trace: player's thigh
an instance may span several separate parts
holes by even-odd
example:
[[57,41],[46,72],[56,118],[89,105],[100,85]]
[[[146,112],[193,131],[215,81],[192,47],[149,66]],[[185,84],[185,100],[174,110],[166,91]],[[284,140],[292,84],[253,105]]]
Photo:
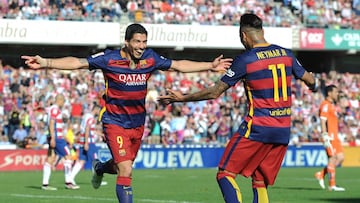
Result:
[[85,160],[89,162],[91,162],[95,159],[98,159],[97,150],[96,145],[94,143],[91,143],[90,142],[89,147],[86,153],[86,158]]
[[88,160],[87,156],[88,158],[88,151],[84,150],[84,147],[80,147],[79,150],[79,158],[77,159],[81,160],[86,161]]
[[326,152],[328,157],[335,157],[336,155],[344,152],[342,145],[340,141],[333,141],[330,146],[326,148]]
[[139,150],[141,143],[141,139],[143,132],[144,127],[131,129],[126,129],[116,125],[110,124],[104,124],[104,132],[106,137],[107,143],[109,147],[113,157],[115,163],[118,163],[129,160],[134,160],[137,152]]
[[252,177],[254,181],[264,181],[266,185],[273,185],[275,181],[277,175],[281,167],[283,159],[286,153],[287,149],[287,145],[277,144],[265,144],[272,146],[270,151],[268,147],[266,147],[266,151],[263,152],[267,154],[266,155],[259,165],[257,169],[255,171]]
[[71,152],[69,147],[67,143],[64,139],[57,139],[56,142],[55,153],[61,157],[67,157],[71,155]]
[[131,144],[132,152],[132,159],[130,160],[134,161],[139,150],[142,142],[142,138],[144,131],[144,126],[142,126],[132,129],[131,130],[131,138],[132,146]]
[[258,166],[265,155],[264,151],[265,149],[263,148],[264,144],[263,143],[250,140],[241,136],[236,132],[231,139],[226,147],[222,157],[219,164],[219,168],[236,174],[240,174],[248,178]]

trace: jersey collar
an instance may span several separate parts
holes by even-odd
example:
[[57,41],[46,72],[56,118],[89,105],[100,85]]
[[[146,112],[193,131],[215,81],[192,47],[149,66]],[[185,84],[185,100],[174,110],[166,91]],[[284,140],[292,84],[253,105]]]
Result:
[[253,47],[253,48],[260,47],[264,47],[272,45],[269,43],[259,43],[257,45],[256,43]]

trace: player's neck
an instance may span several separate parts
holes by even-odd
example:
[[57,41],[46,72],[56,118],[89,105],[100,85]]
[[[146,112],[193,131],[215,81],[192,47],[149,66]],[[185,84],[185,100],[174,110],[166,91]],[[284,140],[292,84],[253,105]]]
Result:
[[122,50],[122,56],[130,61],[129,65],[131,69],[135,69],[139,61],[139,59],[134,58],[130,53],[128,48],[127,47],[123,47]]
[[255,47],[260,47],[266,45],[264,46],[268,46],[268,44],[266,40],[265,40],[263,36],[256,35],[252,35],[250,39],[251,39],[253,49]]
[[326,100],[331,103],[334,103],[334,100],[332,98],[328,97],[327,96]]

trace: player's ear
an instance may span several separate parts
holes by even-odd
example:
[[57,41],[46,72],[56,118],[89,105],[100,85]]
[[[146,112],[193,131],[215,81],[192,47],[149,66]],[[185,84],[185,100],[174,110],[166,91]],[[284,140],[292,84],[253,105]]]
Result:
[[246,32],[242,31],[240,33],[240,39],[242,43],[244,43],[246,39],[247,35],[246,37]]

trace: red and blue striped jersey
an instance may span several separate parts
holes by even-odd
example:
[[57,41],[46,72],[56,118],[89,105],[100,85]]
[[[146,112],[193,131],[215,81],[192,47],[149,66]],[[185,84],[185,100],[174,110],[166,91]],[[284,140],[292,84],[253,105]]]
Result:
[[[126,53],[120,50],[106,50],[97,54],[88,57],[89,68],[90,70],[101,69],[104,76],[106,89],[105,94],[105,106],[101,112],[101,121],[105,123],[118,125],[124,128],[134,128],[144,125],[146,113],[145,104],[145,100],[147,92],[147,82],[151,75],[151,73],[157,70],[168,70],[171,66],[172,61],[171,60],[159,55],[151,49],[146,49],[137,65],[131,64],[134,63],[126,57]],[[134,68],[129,68],[134,65]]]
[[295,57],[291,50],[275,45],[263,44],[247,51],[235,58],[231,66],[221,80],[231,86],[233,86],[239,81],[243,82],[248,102],[248,112],[238,130],[240,134],[249,139],[266,143],[273,143],[288,144],[290,138],[291,116],[291,84],[293,75],[297,79],[301,78],[305,72],[305,70]]

